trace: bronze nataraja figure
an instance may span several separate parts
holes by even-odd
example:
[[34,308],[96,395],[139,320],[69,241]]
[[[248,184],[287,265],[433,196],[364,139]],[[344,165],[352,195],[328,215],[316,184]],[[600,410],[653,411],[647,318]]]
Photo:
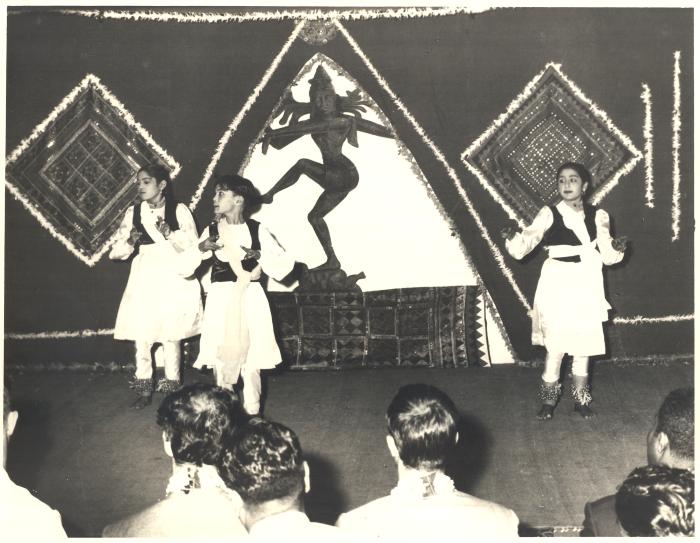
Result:
[[[282,125],[291,117],[289,124],[278,129],[267,129],[263,141],[263,153],[267,153],[269,144],[279,150],[304,135],[310,135],[321,151],[323,164],[305,158],[298,160],[263,197],[263,203],[271,203],[275,194],[291,186],[298,181],[301,175],[305,174],[323,188],[323,192],[310,212],[308,218],[325,252],[327,261],[314,269],[319,270],[340,269],[340,264],[334,252],[328,227],[323,218],[339,204],[358,183],[359,175],[352,161],[342,154],[342,147],[346,140],[353,146],[358,147],[357,130],[383,137],[393,137],[392,132],[383,126],[360,117],[367,103],[361,100],[358,90],[350,92],[344,97],[338,96],[326,71],[320,64],[310,82],[309,103],[296,102],[288,93],[282,104]],[[300,116],[310,115],[308,120],[299,121]]]

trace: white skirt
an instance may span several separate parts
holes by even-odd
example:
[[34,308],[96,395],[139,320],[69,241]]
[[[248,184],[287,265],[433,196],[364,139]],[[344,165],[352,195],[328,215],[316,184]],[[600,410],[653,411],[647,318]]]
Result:
[[545,346],[550,353],[566,353],[573,356],[593,356],[606,354],[602,323],[608,320],[608,311],[611,307],[605,298],[602,271],[602,262],[597,258],[577,263],[559,261],[548,257],[543,265],[535,296],[532,312],[532,344]]
[[114,339],[154,343],[166,341],[177,341],[197,335],[200,331],[202,312],[201,290],[197,278],[185,278],[177,274],[174,269],[171,247],[156,243],[139,247],[139,253],[133,258],[129,278],[118,311],[114,332]]
[[[248,328],[249,346],[244,364],[247,369],[271,369],[281,362],[282,358],[276,339],[268,300],[262,287],[258,282],[251,282],[245,290],[242,300],[242,308]],[[201,334],[199,355],[194,364],[195,369],[203,367],[219,368],[224,365],[219,356],[219,348],[223,345],[226,326],[226,319],[229,314],[229,305],[234,296],[235,283],[228,281],[212,283],[207,296]]]

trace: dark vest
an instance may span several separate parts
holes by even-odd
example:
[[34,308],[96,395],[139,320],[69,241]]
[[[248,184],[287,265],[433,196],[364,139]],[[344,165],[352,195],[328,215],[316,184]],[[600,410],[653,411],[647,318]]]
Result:
[[[211,282],[220,282],[229,281],[234,282],[238,279],[228,262],[221,261],[214,251],[211,275]],[[249,218],[246,223],[250,233],[252,241],[250,249],[255,250],[260,250],[259,229],[260,223]],[[241,265],[244,270],[250,272],[259,264],[256,259],[246,258],[241,261]],[[218,222],[212,222],[209,227],[209,235],[219,236],[218,226]]]
[[[145,245],[154,243],[154,241],[147,232],[141,220],[141,202],[134,204],[133,211],[133,227],[139,231],[141,235],[137,244]],[[179,225],[176,216],[173,216],[169,222],[171,231],[179,230]]]
[[134,204],[133,211],[133,227],[137,229],[141,236],[138,241],[138,244],[145,245],[154,243],[154,241],[147,232],[144,227],[142,223],[141,216],[141,202]]
[[[542,242],[545,246],[562,245],[582,245],[581,241],[572,230],[565,226],[562,215],[555,206],[549,206],[553,216],[553,223],[546,233]],[[591,242],[597,235],[595,221],[596,207],[590,204],[584,203],[584,222]],[[569,257],[560,257],[555,259],[568,262],[580,262],[580,256],[571,256]]]

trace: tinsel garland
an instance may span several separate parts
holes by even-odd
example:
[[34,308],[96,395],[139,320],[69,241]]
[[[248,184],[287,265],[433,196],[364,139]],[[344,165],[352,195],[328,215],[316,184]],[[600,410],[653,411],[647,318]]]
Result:
[[[30,145],[43,134],[51,123],[72,104],[78,95],[90,86],[96,89],[107,102],[121,114],[122,119],[152,147],[171,171],[171,178],[175,177],[181,169],[180,164],[155,142],[153,138],[131,114],[119,100],[105,87],[97,76],[93,74],[87,74],[61,101],[42,122],[37,125],[29,136],[23,140],[6,158],[6,168],[20,157],[23,152],[27,150]],[[100,249],[90,256],[75,247],[70,239],[58,232],[37,207],[27,198],[22,194],[21,190],[6,179],[6,186],[10,192],[37,220],[53,237],[57,239],[73,254],[90,267],[95,265],[116,239],[117,232],[107,240]]]
[[[76,338],[111,335],[113,335],[114,329],[82,329],[84,330],[68,331],[32,332],[24,333],[5,333],[5,339],[15,340],[38,339],[53,339]],[[616,324],[631,324],[635,325],[642,324],[670,323],[694,320],[694,314],[681,314],[677,315],[670,315],[659,317],[646,317],[642,316],[628,317],[616,317],[611,320]],[[503,326],[493,301],[487,290],[482,286],[484,299],[495,321],[499,322],[501,327]]]
[[115,329],[99,329],[95,330],[89,329],[83,329],[85,330],[65,331],[31,332],[25,333],[5,333],[5,339],[12,340],[43,339],[53,339],[82,338],[100,336],[108,336],[113,335]]
[[[481,232],[481,236],[487,244],[501,271],[511,285],[516,295],[525,309],[530,310],[528,302],[515,281],[511,271],[507,266],[500,250],[491,238],[476,209],[466,193],[456,173],[450,165],[446,158],[436,145],[427,135],[423,129],[403,103],[391,89],[386,81],[379,73],[359,46],[341,23],[337,22],[338,28],[353,49],[363,61],[377,81],[385,90],[398,110],[401,111],[436,158],[442,164]],[[504,330],[504,337],[508,337]]]
[[66,15],[75,15],[100,19],[189,23],[216,23],[297,20],[301,18],[307,20],[363,20],[382,19],[421,18],[476,13],[485,10],[476,10],[463,7],[417,7],[415,8],[338,9],[330,10],[308,9],[289,10],[252,11],[241,13],[212,13],[192,11],[117,10],[111,9],[98,10],[62,9],[57,12]]
[[653,134],[652,111],[652,100],[650,88],[646,83],[642,83],[642,91],[641,98],[644,104],[644,122],[643,126],[645,182],[646,190],[645,192],[646,206],[650,208],[654,208],[653,173]]
[[600,186],[591,201],[594,205],[598,204],[602,199],[618,182],[620,178],[630,172],[642,157],[641,153],[627,136],[622,133],[613,123],[606,113],[587,97],[579,87],[562,72],[560,63],[549,62],[525,87],[507,107],[505,111],[462,153],[461,157],[468,170],[480,181],[482,185],[500,205],[512,220],[518,223],[520,229],[524,229],[527,225],[498,193],[480,170],[469,163],[467,157],[487,140],[508,120],[513,113],[521,107],[534,91],[538,82],[549,68],[554,69],[577,98],[585,104],[601,123],[617,137],[632,153],[633,157],[604,184]]
[[680,72],[680,51],[674,51],[673,93],[672,134],[672,224],[673,237],[672,235],[672,241],[679,240],[680,224],[680,168],[679,153],[680,149],[681,113]]
[[242,120],[251,108],[260,95],[262,90],[267,84],[269,80],[281,62],[283,58],[302,29],[305,23],[303,20],[297,24],[291,34],[258,83],[242,108],[229,125],[221,138],[217,147],[205,171],[204,175],[191,199],[189,206],[190,210],[194,211],[213,173],[215,168],[219,161],[225,147]]
[[683,314],[679,315],[670,315],[659,317],[646,317],[642,316],[628,317],[616,317],[612,319],[612,322],[616,324],[630,324],[634,325],[643,324],[671,323],[694,320],[694,314]]

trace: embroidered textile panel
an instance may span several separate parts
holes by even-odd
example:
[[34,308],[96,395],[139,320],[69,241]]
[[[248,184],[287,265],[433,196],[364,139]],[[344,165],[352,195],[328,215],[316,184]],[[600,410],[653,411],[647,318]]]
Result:
[[591,173],[593,186],[589,188],[589,198],[594,196],[634,155],[617,135],[607,127],[588,104],[575,94],[568,82],[564,80],[557,70],[549,66],[521,105],[504,119],[498,128],[479,146],[471,150],[465,158],[473,167],[480,171],[497,194],[526,222],[530,222],[542,206],[557,203],[556,169],[564,162],[573,161],[585,164]]
[[114,107],[91,82],[76,95],[72,102],[46,126],[44,131],[13,161],[7,164],[7,178],[58,233],[65,237],[79,253],[89,258],[100,252],[116,230],[123,212],[136,198],[136,188],[132,181],[139,167],[148,163],[162,161],[157,153],[125,118],[125,113]]

